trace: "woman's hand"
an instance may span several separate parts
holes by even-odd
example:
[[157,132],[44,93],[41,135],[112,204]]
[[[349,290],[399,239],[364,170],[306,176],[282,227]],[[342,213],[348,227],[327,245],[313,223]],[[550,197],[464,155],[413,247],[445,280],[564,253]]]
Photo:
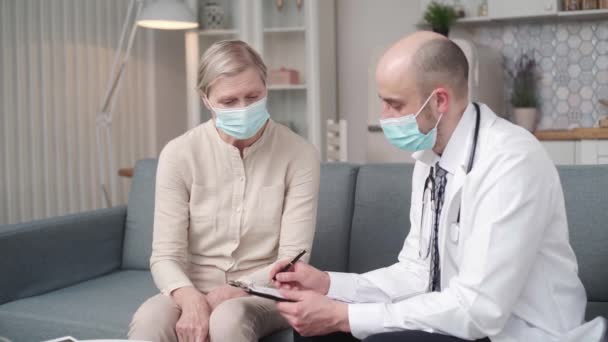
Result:
[[227,300],[240,297],[247,296],[247,293],[241,289],[228,285],[223,285],[213,290],[207,294],[207,300],[212,310],[213,310],[222,303]]
[[209,331],[209,319],[212,310],[204,294],[195,288],[190,286],[177,289],[172,292],[171,296],[182,310],[181,315],[176,325],[176,331],[179,342],[205,342],[209,341],[208,335]]
[[270,274],[270,279],[277,278],[274,283],[277,288],[285,289],[310,290],[318,293],[324,295],[328,293],[330,285],[330,278],[328,273],[319,270],[303,262],[297,262],[288,272],[280,272],[284,267],[290,263],[290,260],[283,260],[276,263],[273,267]]

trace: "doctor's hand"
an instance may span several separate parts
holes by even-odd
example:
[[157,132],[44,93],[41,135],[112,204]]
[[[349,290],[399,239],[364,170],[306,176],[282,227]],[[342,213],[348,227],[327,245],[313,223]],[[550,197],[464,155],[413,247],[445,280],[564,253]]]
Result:
[[211,309],[204,294],[194,287],[189,286],[180,288],[172,292],[171,296],[181,309],[181,314],[175,328],[179,342],[208,342],[209,320],[211,313]]
[[348,319],[348,309],[347,304],[335,301],[323,295],[310,291],[283,290],[279,292],[286,298],[296,302],[281,302],[277,303],[277,308],[281,315],[283,315],[292,327],[302,336],[313,336],[326,335],[337,331],[350,332],[350,327]]
[[278,288],[285,289],[309,290],[324,295],[328,293],[330,285],[330,278],[328,273],[319,270],[303,262],[297,262],[289,271],[281,272],[284,267],[289,264],[290,260],[283,260],[276,263],[273,267],[270,274],[270,279],[273,279],[276,275],[276,280],[273,284]]

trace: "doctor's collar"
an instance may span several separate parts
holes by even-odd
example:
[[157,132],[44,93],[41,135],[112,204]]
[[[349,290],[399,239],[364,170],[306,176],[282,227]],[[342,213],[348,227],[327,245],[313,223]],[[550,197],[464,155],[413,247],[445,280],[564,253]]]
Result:
[[456,174],[457,171],[466,165],[466,159],[471,142],[475,123],[475,109],[472,103],[469,103],[464,112],[456,128],[453,132],[441,156],[431,150],[419,151],[412,154],[414,159],[428,166],[434,166],[438,161],[440,166],[451,174]]

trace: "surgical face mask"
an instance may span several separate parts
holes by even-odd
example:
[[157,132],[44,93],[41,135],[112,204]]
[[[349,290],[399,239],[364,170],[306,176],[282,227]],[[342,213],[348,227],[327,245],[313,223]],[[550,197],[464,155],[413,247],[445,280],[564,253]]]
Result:
[[433,129],[426,134],[420,132],[416,117],[420,114],[434,94],[434,91],[426,100],[421,107],[416,113],[406,115],[402,117],[394,118],[381,119],[380,124],[386,137],[391,144],[401,149],[413,152],[430,149],[435,145],[437,137],[437,127],[443,115],[441,115]]
[[215,123],[216,127],[225,133],[237,139],[242,140],[248,139],[254,136],[263,126],[270,117],[266,107],[267,97],[264,98],[244,108],[210,108],[216,113]]

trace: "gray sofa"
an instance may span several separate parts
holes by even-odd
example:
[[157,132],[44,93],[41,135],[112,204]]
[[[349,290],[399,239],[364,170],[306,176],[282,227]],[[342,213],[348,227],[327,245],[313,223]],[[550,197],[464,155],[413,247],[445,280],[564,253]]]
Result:
[[[80,339],[107,338],[125,338],[131,316],[144,300],[158,292],[149,274],[148,263],[151,245],[156,160],[144,160],[137,164],[127,207],[119,207],[23,224],[0,226],[0,335],[16,342],[40,341],[69,334]],[[409,230],[408,211],[410,200],[412,166],[399,164],[370,165],[326,164],[322,166],[317,228],[311,262],[321,269],[336,271],[363,272],[393,263]],[[566,198],[572,244],[578,257],[581,276],[588,293],[588,320],[598,315],[608,316],[608,166],[574,166],[559,168]],[[284,330],[262,341],[291,341],[291,331]]]

